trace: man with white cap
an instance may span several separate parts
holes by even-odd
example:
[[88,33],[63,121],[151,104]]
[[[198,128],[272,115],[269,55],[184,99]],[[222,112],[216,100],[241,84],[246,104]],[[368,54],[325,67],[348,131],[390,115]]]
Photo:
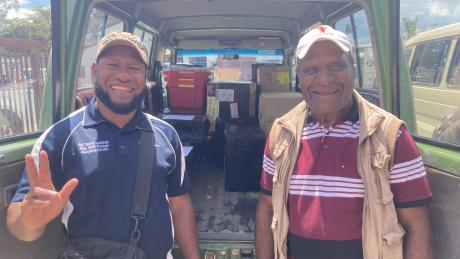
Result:
[[[190,182],[186,172],[181,143],[175,130],[167,123],[142,112],[141,105],[145,95],[148,60],[148,50],[138,37],[126,32],[114,32],[102,38],[96,47],[96,62],[91,66],[96,95],[88,104],[52,126],[41,135],[30,154],[25,157],[26,168],[8,211],[8,227],[11,233],[21,240],[30,241],[38,239],[44,232],[49,222],[61,215],[70,241],[91,238],[134,244],[141,248],[148,258],[172,258],[171,251],[176,237],[186,258],[199,258],[194,214],[189,194]],[[153,148],[151,159],[145,159],[147,166],[140,166],[141,146],[144,135],[150,135]],[[138,164],[140,168],[152,168],[150,189],[136,182]],[[132,204],[135,186],[145,190],[135,204],[148,197],[145,213]],[[104,258],[110,254],[107,250],[106,254],[80,258]]]
[[431,193],[423,163],[415,144],[402,121],[362,98],[354,89],[354,61],[351,53],[352,47],[345,34],[326,25],[322,25],[305,34],[299,41],[296,54],[298,61],[296,71],[304,101],[274,123],[266,144],[261,182],[261,195],[256,217],[256,255],[260,258],[331,259],[432,259],[430,233],[427,206],[431,201]]

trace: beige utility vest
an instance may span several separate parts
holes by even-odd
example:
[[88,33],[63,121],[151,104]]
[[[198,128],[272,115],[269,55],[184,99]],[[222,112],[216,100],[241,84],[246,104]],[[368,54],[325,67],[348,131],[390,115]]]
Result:
[[[404,231],[398,221],[389,182],[389,172],[392,162],[392,158],[398,130],[403,122],[391,114],[368,102],[355,91],[353,95],[358,106],[360,123],[360,134],[357,152],[357,166],[358,172],[363,181],[365,192],[364,196],[362,234],[364,259],[403,259],[402,243]],[[289,222],[287,203],[291,176],[296,162],[301,141],[301,137],[308,108],[306,103],[302,102],[288,113],[274,122],[270,135],[270,148],[272,159],[276,166],[273,178],[273,189],[272,193],[273,209],[272,229],[274,238],[274,250],[275,258],[287,259],[287,238]]]

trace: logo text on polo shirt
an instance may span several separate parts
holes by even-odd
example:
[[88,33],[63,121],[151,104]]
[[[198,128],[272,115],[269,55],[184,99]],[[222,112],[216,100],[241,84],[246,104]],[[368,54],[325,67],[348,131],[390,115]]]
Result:
[[85,154],[97,152],[101,152],[108,151],[109,149],[109,142],[107,139],[106,141],[92,142],[80,143],[78,144],[81,154]]

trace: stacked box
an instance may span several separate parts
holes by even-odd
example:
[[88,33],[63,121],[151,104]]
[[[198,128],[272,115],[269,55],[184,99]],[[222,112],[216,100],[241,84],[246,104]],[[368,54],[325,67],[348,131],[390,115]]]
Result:
[[216,77],[216,81],[236,81],[245,82],[252,81],[252,66],[256,61],[256,57],[251,57],[241,56],[237,59],[233,59],[229,60],[220,58],[218,58],[217,62]]
[[259,125],[265,134],[268,134],[275,119],[284,115],[302,101],[304,100],[301,94],[296,92],[270,92],[268,93],[261,93],[259,97],[258,116],[259,121]]
[[257,84],[260,88],[260,92],[286,92],[290,91],[289,67],[282,65],[264,65],[257,68]]
[[215,73],[216,81],[239,81],[240,77],[240,69],[236,67],[217,67]]
[[256,104],[256,86],[254,83],[246,82],[213,82],[207,85],[207,115],[211,125],[210,130],[212,133],[214,130],[215,122],[218,117],[224,120],[230,119],[243,120],[247,120],[256,116],[255,112]]

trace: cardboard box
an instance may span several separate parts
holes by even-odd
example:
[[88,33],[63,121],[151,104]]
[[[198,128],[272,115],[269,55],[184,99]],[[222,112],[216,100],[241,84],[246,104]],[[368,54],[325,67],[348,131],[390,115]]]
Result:
[[303,100],[303,96],[299,93],[295,92],[278,92],[280,93],[272,92],[266,92],[260,94],[259,99],[259,111],[258,115],[259,119],[259,126],[267,136],[275,119],[281,117],[293,108]]
[[207,107],[206,109],[208,118],[210,122],[210,131],[214,132],[216,119],[219,117],[223,119],[241,119],[245,120],[256,116],[255,112],[256,108],[256,83],[223,82],[214,82],[208,84],[207,91]]
[[252,80],[252,65],[257,62],[256,61],[256,57],[251,57],[241,56],[237,59],[227,60],[218,58],[217,63],[217,67],[220,68],[235,68],[239,69],[239,73],[238,78],[237,80],[233,79],[230,81],[240,81],[244,82],[251,81],[256,82]]
[[240,79],[240,70],[239,68],[231,67],[218,67],[215,72],[216,74],[215,78],[217,82],[218,81],[239,81]]
[[289,68],[288,66],[280,65],[264,65],[257,68],[257,84],[259,85],[261,92],[286,92],[290,91]]

